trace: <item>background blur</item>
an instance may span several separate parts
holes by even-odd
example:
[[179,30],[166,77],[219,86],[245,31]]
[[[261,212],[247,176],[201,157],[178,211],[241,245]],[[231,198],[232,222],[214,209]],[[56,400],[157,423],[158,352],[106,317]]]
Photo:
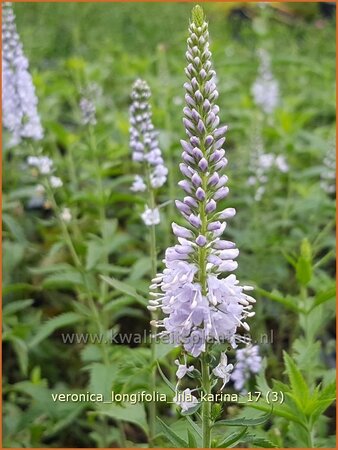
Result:
[[[266,359],[267,379],[285,379],[282,350],[293,351],[300,370],[313,370],[319,380],[332,377],[334,365],[334,281],[335,155],[335,12],[333,4],[301,3],[248,4],[242,3],[206,3],[204,7],[209,23],[214,66],[217,73],[221,120],[230,126],[227,139],[229,185],[231,194],[226,202],[239,212],[227,231],[240,250],[238,278],[258,286],[254,335],[273,332],[273,343],[261,345],[261,353]],[[104,271],[147,295],[150,266],[145,228],[140,218],[145,199],[130,192],[131,179],[138,169],[132,164],[128,144],[128,111],[131,85],[138,76],[147,80],[152,90],[153,119],[170,172],[168,185],[161,190],[159,197],[162,202],[183,196],[176,184],[179,179],[180,139],[184,138],[182,119],[185,52],[188,22],[192,3],[147,4],[143,3],[53,3],[37,4],[14,4],[18,28],[34,79],[45,136],[40,146],[53,159],[64,186],[55,193],[60,207],[70,207],[73,219],[69,226],[78,252],[85,262],[94,294],[99,288],[99,275]],[[81,305],[81,286],[74,273],[51,204],[36,201],[36,178],[24,163],[30,150],[23,144],[14,150],[3,147],[4,205],[3,271],[4,297],[4,447],[99,447],[120,445],[116,417],[124,422],[128,444],[145,445],[145,411],[138,406],[123,413],[119,410],[98,411],[89,404],[72,403],[56,404],[51,401],[51,392],[85,392],[113,382],[116,389],[139,389],[148,375],[145,369],[147,348],[116,345],[109,348],[112,367],[121,369],[117,378],[110,380],[109,370],[102,372],[98,343],[63,344],[60,332],[92,331],[92,325]],[[109,268],[102,266],[97,238],[99,231],[95,177],[80,118],[79,103],[83,90],[94,83],[100,89],[96,96],[98,157],[107,197],[106,209],[109,232]],[[128,295],[112,289],[105,304],[98,305],[109,329],[138,332],[148,329],[148,312]],[[265,114],[254,101],[252,86],[258,75],[260,48],[270,55],[272,75],[279,85],[279,102],[273,112]],[[310,348],[300,339],[304,325],[294,305],[305,286],[307,294],[315,299],[318,292],[330,292],[313,315],[306,316],[313,334]],[[162,221],[158,229],[159,261],[171,241],[170,222],[177,219],[173,204],[162,208]],[[333,409],[329,409],[319,428],[318,446],[334,445],[327,436],[334,433]],[[254,177],[263,165],[260,153],[283,157],[284,171],[277,167],[263,167],[263,182]],[[276,422],[270,437],[279,446],[296,445],[280,423]],[[163,411],[165,417],[172,417],[173,412]],[[309,264],[299,267],[302,258]]]

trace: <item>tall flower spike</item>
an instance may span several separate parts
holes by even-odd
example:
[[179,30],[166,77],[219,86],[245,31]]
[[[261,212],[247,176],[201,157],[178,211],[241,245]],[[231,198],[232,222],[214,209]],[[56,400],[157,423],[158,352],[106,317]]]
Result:
[[171,341],[178,345],[183,345],[185,351],[196,357],[206,350],[206,341],[229,342],[235,347],[236,343],[237,329],[241,326],[248,331],[246,319],[254,314],[251,310],[254,299],[245,293],[250,287],[240,285],[235,275],[229,273],[237,268],[236,258],[239,252],[235,244],[222,238],[228,219],[236,215],[233,207],[218,211],[218,202],[228,196],[227,177],[222,172],[227,163],[224,147],[226,126],[220,125],[219,108],[216,103],[218,96],[215,81],[215,72],[212,68],[209,41],[208,26],[200,6],[193,9],[193,19],[189,26],[188,48],[186,54],[188,64],[185,70],[188,80],[184,85],[186,93],[183,123],[187,136],[186,140],[181,141],[183,150],[180,168],[184,178],[179,184],[184,192],[184,199],[176,201],[176,205],[185,222],[185,226],[172,223],[172,230],[178,241],[177,245],[167,249],[164,260],[165,270],[154,278],[151,288],[157,291],[152,294],[153,298],[148,305],[150,310],[161,309],[165,319],[157,321],[157,327],[165,329],[158,335],[169,336]]
[[16,145],[20,142],[22,138],[30,138],[36,140],[42,139],[43,135],[43,131],[37,109],[37,103],[38,103],[32,78],[29,72],[29,63],[23,52],[23,47],[16,29],[15,18],[11,3],[3,3],[2,8],[2,41],[3,45],[2,52],[2,97],[3,119],[3,126],[8,129],[11,135],[10,145]]
[[254,198],[257,202],[261,201],[266,190],[267,184],[269,180],[269,174],[273,169],[277,169],[279,172],[284,173],[288,172],[289,168],[286,158],[283,154],[276,155],[264,152],[264,144],[262,138],[257,134],[255,139],[253,139],[254,144],[250,159],[249,170],[250,175],[247,180],[247,185],[255,187]]
[[259,345],[252,346],[250,343],[248,346],[242,349],[236,350],[236,363],[235,368],[231,376],[231,380],[234,382],[234,386],[236,390],[244,393],[244,388],[246,383],[250,378],[251,374],[257,374],[261,369],[262,363],[262,359],[259,353]]
[[90,125],[95,126],[97,122],[96,117],[96,106],[95,102],[102,94],[102,90],[100,86],[96,83],[92,83],[82,90],[81,95],[80,103],[79,104],[81,112],[81,121],[83,125]]
[[[139,79],[134,82],[131,96],[132,102],[130,109],[130,147],[132,151],[132,160],[143,164],[144,170],[143,176],[136,175],[130,189],[135,192],[142,192],[147,190],[152,191],[163,186],[166,181],[168,171],[164,164],[161,151],[159,147],[158,134],[155,130],[152,121],[152,114],[149,99],[151,95],[150,89],[148,85],[145,81]],[[159,224],[159,210],[150,204],[151,208],[146,207],[145,212],[141,215],[146,225]]]
[[279,86],[278,82],[274,77],[271,70],[271,60],[270,56],[267,51],[263,49],[258,49],[258,55],[260,62],[258,72],[258,76],[254,83],[252,87],[252,94],[254,98],[256,105],[262,109],[264,113],[269,114],[273,112],[278,105],[279,101]]

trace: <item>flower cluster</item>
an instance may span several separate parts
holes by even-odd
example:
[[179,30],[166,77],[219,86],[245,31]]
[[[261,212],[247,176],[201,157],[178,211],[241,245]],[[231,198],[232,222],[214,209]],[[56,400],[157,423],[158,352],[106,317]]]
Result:
[[159,209],[155,207],[156,208],[150,209],[147,205],[145,209],[145,210],[141,215],[141,217],[146,226],[156,225],[160,223],[160,216]]
[[265,49],[259,49],[258,54],[260,62],[257,78],[252,86],[252,94],[256,105],[262,109],[264,113],[269,114],[273,112],[278,105],[279,101],[279,86],[278,82],[274,77],[271,70],[271,65],[270,56]]
[[[37,169],[39,174],[44,175],[49,175],[49,182],[52,188],[58,188],[63,186],[63,182],[58,176],[52,175],[53,169],[53,161],[49,157],[45,156],[29,156],[27,159],[27,163],[28,165]],[[42,187],[44,186],[38,185]]]
[[11,134],[10,146],[16,145],[20,142],[22,138],[30,138],[36,140],[42,139],[43,135],[43,131],[37,109],[37,99],[31,75],[30,74],[28,61],[23,52],[23,47],[16,29],[15,18],[11,3],[2,3],[2,42],[3,46],[2,53],[2,98],[3,126],[8,129]]
[[[55,189],[60,188],[64,185],[62,179],[54,175],[54,165],[53,160],[46,156],[29,156],[27,159],[27,165],[37,170],[37,174],[45,176],[48,181],[50,188]],[[51,204],[46,198],[46,190],[44,184],[37,184],[35,190],[35,195],[31,198],[28,206],[31,208],[39,208],[43,207],[47,209],[51,208]],[[72,215],[71,211],[68,207],[64,207],[61,211],[59,215],[59,219],[66,223],[70,223],[72,219]]]
[[236,361],[235,368],[231,376],[231,380],[234,382],[234,386],[237,391],[242,392],[244,387],[246,383],[250,378],[251,374],[257,374],[261,369],[262,358],[259,354],[259,345],[251,346],[253,345],[249,345],[242,349],[236,350]]
[[186,91],[183,123],[187,134],[187,140],[181,140],[183,151],[180,169],[185,178],[178,183],[186,195],[182,200],[176,200],[176,206],[186,222],[186,227],[172,223],[173,234],[177,237],[178,244],[167,249],[164,260],[165,269],[154,278],[151,286],[153,299],[149,301],[148,310],[160,309],[165,315],[164,319],[151,323],[165,330],[158,335],[169,335],[171,341],[178,345],[182,345],[187,352],[196,357],[206,350],[207,341],[230,342],[235,348],[237,329],[241,326],[248,330],[246,319],[254,314],[251,310],[254,299],[245,293],[250,287],[240,286],[235,274],[228,274],[238,268],[235,259],[239,253],[234,243],[221,238],[227,224],[226,220],[235,215],[235,210],[229,207],[217,213],[218,203],[228,195],[227,178],[222,172],[227,163],[223,147],[227,126],[220,126],[219,108],[215,103],[218,97],[215,81],[215,72],[212,68],[209,46],[208,26],[200,6],[193,9],[193,20],[189,26],[188,49],[186,55],[188,64],[185,70],[188,80],[184,85]]
[[323,168],[321,172],[321,179],[320,186],[326,193],[331,194],[336,192],[336,155],[335,148],[333,144],[327,152],[323,161]]
[[[132,157],[133,161],[144,164],[144,176],[136,175],[130,189],[135,192],[145,192],[147,189],[152,190],[162,187],[167,180],[168,169],[165,167],[158,141],[158,134],[155,130],[152,121],[152,116],[151,107],[149,101],[151,94],[149,86],[145,81],[139,79],[134,82],[131,96],[132,102],[130,109],[130,147],[132,151]],[[145,212],[141,215],[146,225],[150,225],[159,223],[159,213],[157,208],[151,210],[147,206]]]
[[256,189],[254,196],[256,201],[260,201],[264,194],[266,189],[266,185],[268,181],[268,173],[273,169],[275,169],[282,173],[286,173],[290,170],[288,164],[284,155],[275,155],[271,153],[266,153],[263,148],[263,144],[259,138],[256,143],[256,147],[252,155],[250,162],[250,170],[251,174],[246,182],[250,186],[254,186]]
[[96,99],[102,95],[102,91],[100,86],[95,83],[91,83],[87,88],[82,91],[82,96],[80,100],[80,104],[79,104],[81,112],[82,118],[81,116],[81,121],[83,125],[90,125],[94,126],[97,122],[96,117],[96,108],[95,104],[94,99]]

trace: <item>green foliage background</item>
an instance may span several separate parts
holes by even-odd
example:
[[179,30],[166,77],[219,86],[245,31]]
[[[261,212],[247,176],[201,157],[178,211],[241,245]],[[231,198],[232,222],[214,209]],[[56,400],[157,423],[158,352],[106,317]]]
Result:
[[[144,199],[130,192],[131,176],[138,171],[131,162],[128,144],[128,110],[131,85],[138,76],[146,79],[152,90],[153,118],[170,171],[169,185],[158,194],[163,202],[183,196],[177,186],[181,150],[179,140],[184,137],[182,118],[186,36],[191,4],[187,3],[67,3],[16,4],[17,25],[34,79],[45,136],[40,148],[52,158],[65,186],[56,193],[57,204],[71,208],[74,219],[68,227],[85,268],[86,284],[71,259],[52,208],[37,210],[27,208],[38,180],[24,164],[31,150],[24,144],[10,150],[3,146],[4,186],[3,290],[4,300],[4,447],[72,447],[146,446],[147,424],[144,405],[104,407],[85,403],[52,403],[52,392],[97,392],[110,385],[119,393],[148,389],[149,353],[147,346],[111,345],[108,349],[108,362],[103,362],[102,345],[96,343],[64,345],[60,332],[97,332],[94,316],[85,300],[88,285],[97,306],[103,331],[135,332],[147,331],[149,318],[144,306],[149,283],[150,264],[146,231],[139,216],[144,207]],[[272,331],[274,342],[260,346],[267,370],[252,381],[251,389],[265,391],[271,387],[288,394],[286,403],[276,408],[268,423],[254,426],[255,439],[242,428],[252,424],[243,420],[233,434],[232,425],[224,423],[214,437],[225,446],[267,446],[267,442],[278,447],[303,446],[334,447],[334,409],[327,409],[333,400],[334,360],[334,198],[319,187],[325,155],[335,147],[335,25],[333,16],[325,17],[318,3],[273,5],[265,7],[239,3],[206,3],[204,7],[209,22],[214,65],[217,73],[221,119],[229,125],[227,143],[230,196],[224,204],[236,207],[238,214],[229,226],[228,235],[240,248],[238,279],[256,285],[256,315],[252,322],[253,338]],[[272,70],[280,85],[281,103],[275,112],[266,118],[253,102],[251,87],[257,75],[257,48],[265,48],[272,56]],[[271,174],[262,201],[254,201],[254,192],[247,182],[258,137],[263,143],[266,152],[285,155],[291,170],[285,174]],[[93,165],[85,130],[80,124],[80,91],[92,82],[102,87],[103,94],[97,98],[97,125],[95,129],[99,169]],[[186,440],[187,418],[177,419],[176,410],[160,406],[159,415],[176,433],[175,439],[159,424],[158,444],[176,446],[178,436]],[[158,229],[159,261],[171,242],[170,223],[178,218],[171,203],[163,208],[162,222]],[[256,418],[257,410],[269,412],[271,408],[262,401],[253,408],[235,404],[225,407],[219,418],[241,417]],[[104,181],[107,219],[103,224],[98,221],[97,170]],[[163,348],[159,350],[162,367],[170,375],[176,350]],[[117,280],[107,289],[99,276],[103,274]],[[170,392],[159,376],[160,390]],[[105,241],[100,238],[104,226]]]

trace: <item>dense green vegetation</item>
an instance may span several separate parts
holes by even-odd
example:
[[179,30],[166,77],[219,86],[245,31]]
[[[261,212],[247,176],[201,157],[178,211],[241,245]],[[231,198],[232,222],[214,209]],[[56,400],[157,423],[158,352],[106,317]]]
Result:
[[[107,339],[116,333],[148,333],[150,316],[146,308],[151,269],[148,231],[140,217],[144,209],[144,195],[129,190],[137,169],[130,158],[128,110],[132,83],[139,76],[147,81],[152,91],[153,118],[169,173],[167,184],[158,193],[161,209],[161,224],[156,228],[159,268],[166,248],[173,243],[170,222],[180,220],[172,200],[183,197],[179,186],[180,139],[184,138],[182,118],[186,38],[191,3],[100,3],[61,3],[15,4],[17,26],[34,80],[45,134],[43,141],[8,147],[8,131],[3,131],[3,224],[4,447],[148,447],[147,403],[54,402],[52,394],[61,393],[123,393],[149,391],[150,355],[149,342],[108,344],[96,341],[64,343],[65,333],[99,333]],[[229,125],[226,144],[230,194],[223,205],[237,208],[237,214],[226,230],[227,238],[234,240],[240,250],[238,279],[255,287],[256,316],[250,321],[253,341],[259,343],[264,367],[246,388],[264,395],[256,402],[239,401],[214,404],[213,413],[220,420],[238,419],[236,423],[218,422],[212,441],[215,447],[334,447],[335,345],[334,337],[335,289],[334,257],[335,191],[328,192],[327,183],[331,185],[329,161],[335,153],[335,17],[322,15],[318,4],[273,6],[209,3],[204,5],[208,18],[222,121]],[[156,446],[199,447],[198,416],[182,417],[173,404],[159,403]],[[251,90],[259,68],[258,48],[270,54],[272,75],[279,85],[279,101],[275,110],[267,115],[255,103]],[[35,187],[44,181],[25,163],[32,154],[44,154],[53,159],[56,172],[64,186],[41,195]],[[164,344],[156,345],[161,374],[157,374],[158,391],[171,395],[169,378],[173,382],[179,350]],[[81,124],[80,99],[90,84],[100,87],[95,96],[97,124],[89,129]],[[264,191],[257,198],[259,161],[259,152],[283,157],[288,169],[271,166],[264,173]],[[271,408],[265,395],[269,391],[282,393],[285,401]],[[66,207],[72,215],[70,222],[59,218]],[[226,392],[235,393],[231,382]]]

